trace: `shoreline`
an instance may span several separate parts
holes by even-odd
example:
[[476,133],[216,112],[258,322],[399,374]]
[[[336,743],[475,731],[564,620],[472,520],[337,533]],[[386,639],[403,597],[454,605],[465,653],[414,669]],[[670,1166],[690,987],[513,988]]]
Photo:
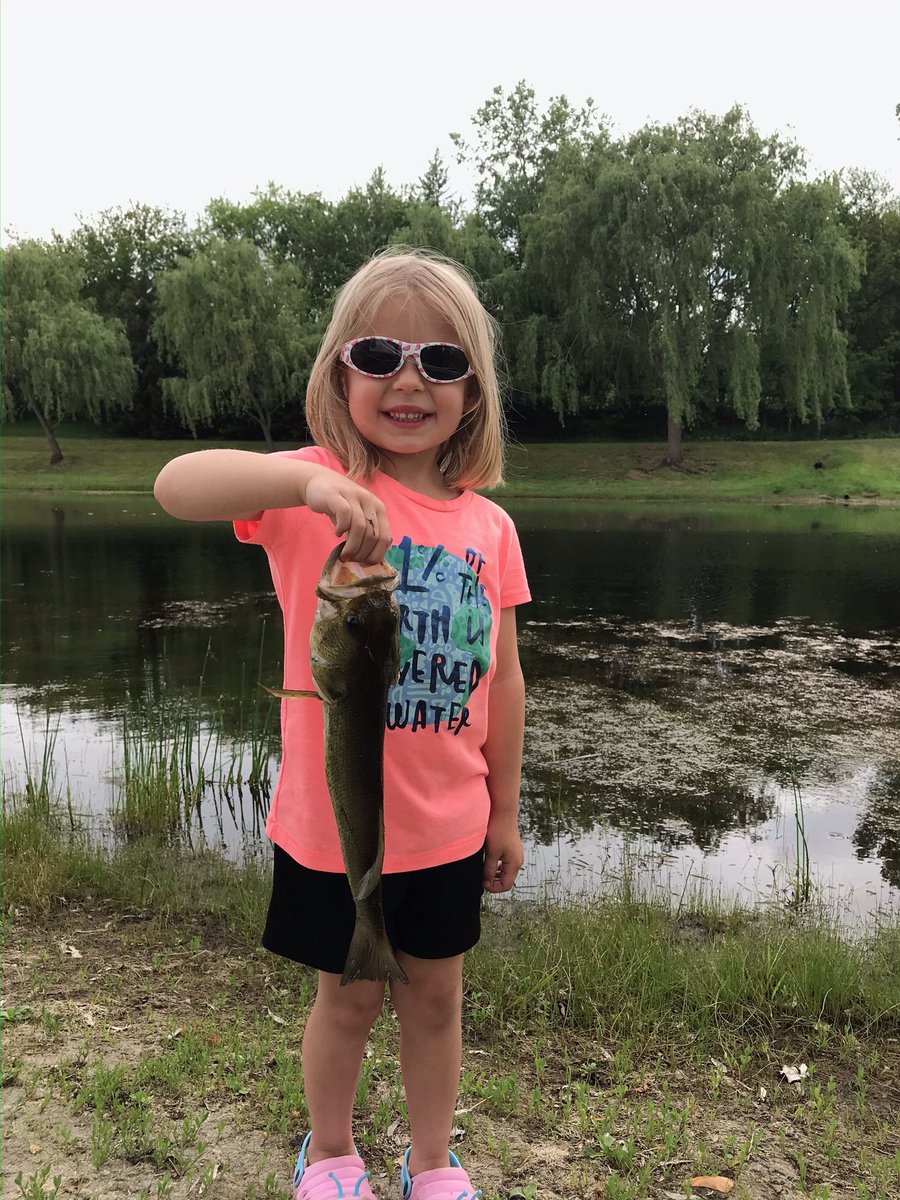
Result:
[[[643,442],[530,443],[509,448],[506,484],[485,493],[498,502],[533,500],[574,500],[605,504],[686,503],[735,505],[900,508],[900,437],[829,442],[686,442],[684,468],[672,469],[660,465],[661,445]],[[15,435],[2,440],[2,487],[4,496],[151,495],[154,481],[163,464],[181,454],[204,449],[229,448],[262,452],[259,443],[241,443],[62,437],[63,463],[49,467],[47,446],[40,437]]]
[[[452,1145],[488,1199],[555,1200],[584,1195],[633,1200],[692,1194],[691,1179],[704,1175],[724,1178],[733,1200],[808,1195],[833,1200],[852,1194],[887,1200],[900,1181],[894,1122],[900,1098],[899,926],[883,927],[859,946],[835,934],[826,917],[780,907],[755,918],[736,909],[644,904],[623,895],[577,907],[487,897],[482,940],[466,957],[462,1068]],[[10,919],[5,948],[5,1176],[63,1175],[63,1195],[192,1198],[207,1191],[218,1200],[281,1196],[308,1119],[297,1050],[315,993],[315,973],[267,953],[257,943],[270,886],[266,869],[253,859],[236,868],[212,852],[136,840],[112,854],[90,849],[52,813],[26,808],[4,814],[4,854]],[[398,1163],[408,1141],[395,1015],[388,1000],[369,1037],[354,1117],[354,1134],[380,1196],[396,1194]],[[782,1065],[804,1063],[799,1084],[783,1079]]]
[[[852,497],[847,500],[824,496],[817,498],[798,496],[781,497],[777,499],[742,497],[648,495],[634,496],[615,494],[600,496],[583,496],[546,492],[528,492],[504,491],[500,496],[489,492],[481,493],[498,503],[508,500],[519,501],[565,501],[579,504],[620,505],[624,504],[645,505],[672,503],[680,506],[701,505],[721,505],[731,507],[750,505],[774,508],[791,507],[839,507],[900,509],[900,499],[880,497]],[[150,497],[153,493],[144,489],[84,489],[16,488],[0,487],[0,496],[38,496],[50,498],[137,496]]]

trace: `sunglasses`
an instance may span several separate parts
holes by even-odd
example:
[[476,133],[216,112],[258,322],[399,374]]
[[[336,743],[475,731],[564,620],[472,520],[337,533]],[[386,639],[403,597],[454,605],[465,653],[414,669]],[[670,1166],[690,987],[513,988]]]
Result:
[[407,343],[393,338],[369,336],[348,342],[341,348],[339,361],[360,373],[373,378],[386,379],[398,373],[408,358],[413,359],[421,375],[430,382],[439,383],[459,382],[475,374],[463,349],[453,344],[440,342],[426,343]]

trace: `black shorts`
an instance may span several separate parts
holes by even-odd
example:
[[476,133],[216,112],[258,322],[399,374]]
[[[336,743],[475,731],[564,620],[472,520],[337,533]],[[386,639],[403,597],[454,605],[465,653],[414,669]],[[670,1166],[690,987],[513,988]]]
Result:
[[[382,900],[388,937],[394,949],[428,960],[455,956],[469,950],[479,941],[484,849],[464,859],[420,870],[384,875],[382,879]],[[267,950],[322,971],[339,974],[343,971],[355,924],[355,907],[346,874],[312,870],[301,865],[279,846],[274,844],[273,888],[262,943]]]

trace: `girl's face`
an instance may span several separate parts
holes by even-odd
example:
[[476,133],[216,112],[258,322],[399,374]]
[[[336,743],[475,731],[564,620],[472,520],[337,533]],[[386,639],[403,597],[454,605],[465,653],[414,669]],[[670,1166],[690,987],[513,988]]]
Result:
[[[466,399],[468,380],[449,383],[432,383],[420,374],[414,361],[408,358],[398,373],[384,380],[367,377],[348,367],[342,368],[351,421],[364,438],[389,455],[415,456],[436,461],[438,448],[455,433],[464,412],[472,405]],[[384,301],[373,316],[371,327],[354,332],[354,337],[377,336],[391,337],[406,342],[449,342],[459,345],[459,338],[454,329],[428,306],[399,295]]]

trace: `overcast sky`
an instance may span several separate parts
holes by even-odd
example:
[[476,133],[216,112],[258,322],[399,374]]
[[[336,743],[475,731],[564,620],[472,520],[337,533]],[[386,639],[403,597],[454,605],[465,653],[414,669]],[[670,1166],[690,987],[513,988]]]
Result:
[[[193,219],[214,195],[244,202],[268,182],[336,198],[382,163],[394,185],[415,182],[436,146],[452,160],[449,131],[469,132],[471,116],[498,83],[508,90],[525,78],[542,102],[561,92],[578,105],[591,95],[619,132],[680,115],[695,106],[720,114],[736,101],[746,105],[761,132],[789,132],[806,148],[814,174],[854,166],[876,170],[900,189],[900,126],[893,112],[900,96],[900,2],[894,0],[514,0],[140,0],[2,0],[2,229],[39,238],[72,230],[82,216],[134,201],[180,209]],[[464,195],[471,181],[455,167],[451,184]]]

